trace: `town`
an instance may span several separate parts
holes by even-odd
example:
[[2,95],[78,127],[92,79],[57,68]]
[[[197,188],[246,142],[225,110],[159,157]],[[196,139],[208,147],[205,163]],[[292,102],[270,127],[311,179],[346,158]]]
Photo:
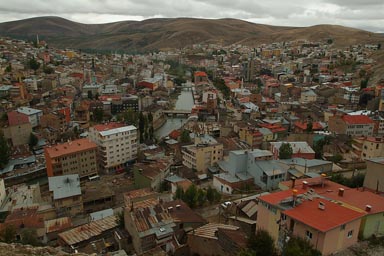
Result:
[[1,242],[48,246],[70,254],[122,255],[294,255],[297,250],[308,251],[307,255],[334,255],[365,241],[384,244],[380,237],[384,234],[384,132],[384,77],[377,77],[375,53],[382,51],[380,43],[355,45],[344,48],[335,47],[332,38],[317,42],[300,40],[262,44],[254,48],[242,45],[198,44],[174,50],[135,54],[54,48],[38,36],[32,41],[0,37],[0,238]]

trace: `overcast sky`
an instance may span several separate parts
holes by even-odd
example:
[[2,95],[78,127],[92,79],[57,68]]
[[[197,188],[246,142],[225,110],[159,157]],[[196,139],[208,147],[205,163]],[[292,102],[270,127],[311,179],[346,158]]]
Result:
[[309,26],[319,24],[335,24],[364,29],[374,32],[384,32],[384,0],[266,0],[262,1],[258,0],[76,0],[0,0],[0,22],[10,21],[39,16],[59,16],[74,21],[84,23],[105,23],[126,20],[141,20],[150,18],[185,17],[208,18],[236,18],[252,22],[273,25],[296,26]]

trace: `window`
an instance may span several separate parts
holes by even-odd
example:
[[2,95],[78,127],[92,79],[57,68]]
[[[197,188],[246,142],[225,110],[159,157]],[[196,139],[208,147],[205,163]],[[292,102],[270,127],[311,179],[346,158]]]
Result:
[[346,226],[344,223],[341,227],[341,230],[344,230]]
[[353,234],[353,230],[350,230],[347,235],[348,238],[352,238]]
[[313,234],[309,231],[307,229],[306,233],[306,237],[309,239],[312,239]]

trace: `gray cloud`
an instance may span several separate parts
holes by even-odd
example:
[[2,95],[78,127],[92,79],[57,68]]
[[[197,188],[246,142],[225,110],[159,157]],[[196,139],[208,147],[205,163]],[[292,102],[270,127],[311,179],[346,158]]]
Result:
[[0,0],[0,22],[40,16],[60,16],[74,21],[86,23],[104,23],[125,20],[139,20],[157,17],[185,17],[208,18],[236,18],[259,23],[288,26],[307,26],[319,24],[336,24],[370,30],[375,32],[384,30],[384,18],[382,14],[384,7],[384,0],[320,0],[316,1],[300,0],[283,1],[279,0],[260,1],[250,0],[172,0],[142,0],[138,1],[132,0],[84,0],[80,1],[68,0],[64,1],[52,0],[14,0],[10,1]]

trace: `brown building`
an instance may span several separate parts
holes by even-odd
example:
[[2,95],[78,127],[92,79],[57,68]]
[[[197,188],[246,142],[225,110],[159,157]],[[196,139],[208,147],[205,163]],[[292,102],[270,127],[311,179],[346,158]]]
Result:
[[45,160],[46,158],[47,173],[48,177],[64,175],[71,174],[79,174],[81,179],[93,176],[98,174],[97,161],[96,162],[97,150],[97,145],[93,142],[87,139],[80,139],[44,148]]
[[27,115],[20,113],[16,111],[12,111],[7,113],[8,117],[8,122],[9,126],[3,128],[4,135],[7,140],[10,140],[13,146],[16,146],[28,144],[29,140],[32,130],[32,126]]
[[67,175],[51,177],[48,178],[49,190],[52,194],[52,198],[56,211],[58,217],[68,216],[74,216],[83,213],[83,206],[82,195],[79,176],[76,174],[70,174],[72,175]]
[[241,250],[241,249],[246,247],[246,237],[244,233],[236,226],[214,223],[210,223],[198,228],[192,232],[188,233],[188,244],[190,248],[191,255],[215,255],[226,256],[237,255]]

